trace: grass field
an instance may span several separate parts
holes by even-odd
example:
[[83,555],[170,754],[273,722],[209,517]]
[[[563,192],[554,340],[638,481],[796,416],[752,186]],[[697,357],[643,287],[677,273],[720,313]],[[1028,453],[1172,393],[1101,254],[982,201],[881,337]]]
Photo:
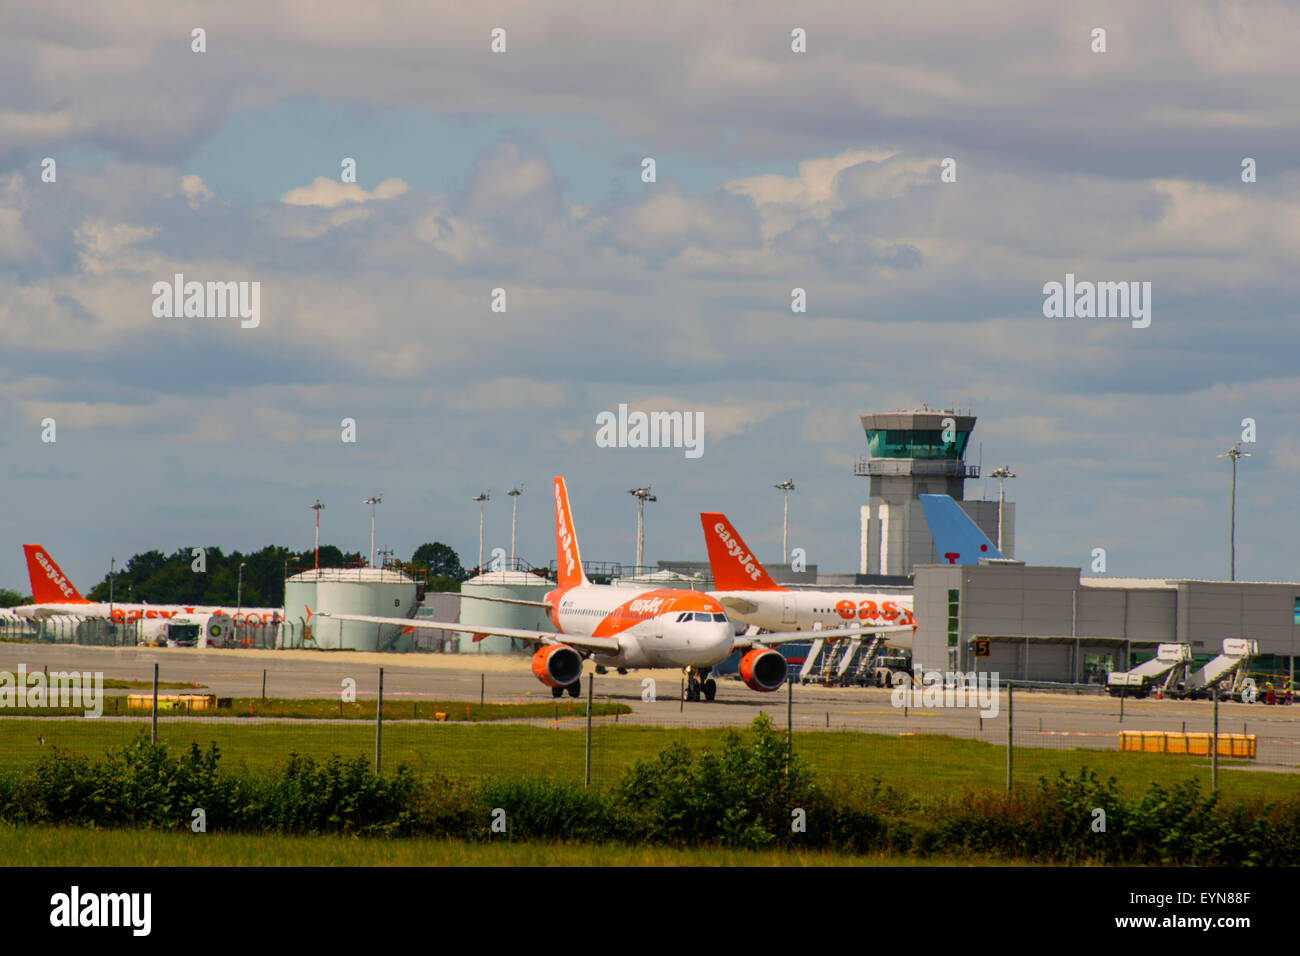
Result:
[[[876,777],[898,790],[919,796],[944,795],[960,789],[1002,790],[1005,783],[1005,750],[1001,746],[949,737],[920,735],[900,737],[834,731],[796,732],[793,746],[820,780],[865,783]],[[582,781],[584,766],[584,734],[543,725],[453,724],[401,720],[383,726],[383,762],[386,770],[404,762],[420,774],[472,779],[488,776],[529,776]],[[176,719],[159,723],[159,741],[175,749],[187,749],[191,741],[217,744],[224,768],[258,770],[284,762],[290,752],[314,755],[374,756],[374,725],[337,720],[334,724],[214,722]],[[1100,750],[1027,748],[1015,749],[1015,780],[1024,785],[1087,766],[1104,777],[1115,776],[1123,792],[1143,792],[1153,783],[1193,778],[1210,783],[1207,759]],[[24,767],[51,746],[98,758],[110,747],[123,745],[150,727],[147,719],[139,721],[0,720],[0,768]],[[676,740],[695,748],[717,745],[725,731],[715,728],[659,728],[613,724],[607,719],[593,729],[592,767],[593,783],[612,784],[634,760],[652,758]],[[1230,761],[1220,763],[1219,787],[1228,800],[1286,797],[1296,792],[1296,775],[1231,769]],[[581,728],[582,718],[564,716],[559,726]]]
[[[586,701],[565,699],[524,703],[489,703],[482,705],[462,700],[430,701],[398,701],[384,702],[385,720],[414,720],[464,722],[586,716]],[[235,697],[229,707],[210,712],[213,717],[263,717],[326,720],[375,720],[377,703],[373,698],[346,704],[340,700],[316,698],[257,698]],[[6,715],[30,717],[55,716],[82,716],[85,709],[81,707],[6,708]],[[151,718],[151,708],[128,709],[125,696],[117,695],[104,699],[103,714],[109,716],[125,716],[137,713],[147,720]],[[620,703],[593,702],[593,717],[605,717],[633,713],[631,706]],[[196,713],[159,706],[159,719],[193,718]]]
[[682,850],[627,846],[496,842],[492,844],[410,839],[364,839],[326,836],[301,837],[201,834],[149,831],[88,830],[64,827],[17,827],[0,824],[0,856],[11,866],[631,866],[1008,866],[1008,862],[984,857],[925,858],[878,854],[859,856],[827,852],[751,851],[708,848]]

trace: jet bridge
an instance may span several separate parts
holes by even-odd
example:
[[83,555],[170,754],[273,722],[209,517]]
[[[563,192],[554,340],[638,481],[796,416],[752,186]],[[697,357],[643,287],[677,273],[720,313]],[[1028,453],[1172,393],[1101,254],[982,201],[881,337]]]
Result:
[[1178,685],[1192,659],[1190,646],[1185,644],[1158,644],[1156,656],[1128,671],[1113,671],[1108,674],[1107,689],[1111,696],[1145,697],[1155,687],[1163,693]]

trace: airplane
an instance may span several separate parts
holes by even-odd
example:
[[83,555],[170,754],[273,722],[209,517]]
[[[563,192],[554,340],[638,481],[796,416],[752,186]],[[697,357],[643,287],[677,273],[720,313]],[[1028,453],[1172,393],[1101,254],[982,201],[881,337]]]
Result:
[[247,608],[195,605],[153,605],[146,603],[94,602],[83,597],[44,548],[38,544],[23,544],[34,603],[13,608],[14,615],[29,619],[38,619],[63,615],[93,618],[110,618],[118,622],[145,620],[164,620],[181,616],[208,616],[216,614],[228,614],[232,623],[254,625],[281,623],[284,619],[282,609],[253,607]]
[[919,498],[938,553],[948,564],[977,564],[982,559],[1003,559],[1003,555],[971,519],[949,495],[920,494]]
[[[713,701],[717,688],[710,671],[736,650],[745,651],[740,663],[740,677],[753,691],[774,692],[786,682],[787,659],[772,648],[784,642],[808,639],[806,632],[779,632],[755,638],[736,638],[735,627],[718,601],[707,593],[668,588],[634,588],[593,584],[585,576],[564,477],[555,475],[553,489],[558,586],[546,594],[542,602],[497,598],[504,603],[544,607],[556,630],[546,631],[449,623],[422,618],[398,618],[317,612],[320,616],[349,621],[457,631],[474,634],[476,640],[488,635],[516,638],[538,646],[531,663],[532,673],[559,698],[566,692],[578,698],[584,657],[593,659],[599,667],[626,669],[681,668],[687,679],[687,699]],[[881,627],[855,627],[836,632],[846,636],[881,631]]]
[[911,595],[878,592],[788,589],[776,584],[725,515],[719,512],[705,512],[700,515],[715,588],[710,592],[727,610],[732,619],[766,629],[803,631],[805,641],[815,635],[807,632],[838,627],[854,621],[869,622],[896,627],[883,638],[888,646],[910,649],[915,622]]

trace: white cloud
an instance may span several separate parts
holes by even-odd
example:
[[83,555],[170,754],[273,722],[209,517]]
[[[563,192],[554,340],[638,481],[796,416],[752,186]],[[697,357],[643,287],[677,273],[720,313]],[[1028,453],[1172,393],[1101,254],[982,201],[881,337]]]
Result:
[[311,184],[290,190],[281,197],[281,202],[289,205],[331,208],[348,203],[363,203],[371,201],[392,199],[405,194],[409,188],[404,181],[394,178],[383,181],[372,191],[367,191],[355,183],[345,183],[325,177],[316,177]]

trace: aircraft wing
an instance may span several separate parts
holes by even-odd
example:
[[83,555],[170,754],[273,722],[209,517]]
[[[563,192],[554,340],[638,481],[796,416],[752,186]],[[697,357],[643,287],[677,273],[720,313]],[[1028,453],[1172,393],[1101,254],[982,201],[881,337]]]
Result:
[[821,629],[764,633],[752,636],[738,637],[733,645],[732,651],[749,649],[758,646],[775,646],[789,642],[834,639],[864,635],[883,634],[915,630],[915,625],[894,625],[892,626],[868,626],[848,628],[825,628]]
[[605,654],[615,654],[621,649],[617,638],[608,638],[566,634],[553,631],[544,632],[524,629],[470,625],[438,621],[428,618],[401,618],[331,613],[318,611],[317,616],[349,621],[414,628],[446,630],[477,635],[503,636],[541,645],[565,644],[581,650]]
[[481,600],[516,605],[535,607],[549,609],[550,605],[543,601],[536,601],[521,599],[514,599],[482,595],[459,593],[459,596],[463,599]]

